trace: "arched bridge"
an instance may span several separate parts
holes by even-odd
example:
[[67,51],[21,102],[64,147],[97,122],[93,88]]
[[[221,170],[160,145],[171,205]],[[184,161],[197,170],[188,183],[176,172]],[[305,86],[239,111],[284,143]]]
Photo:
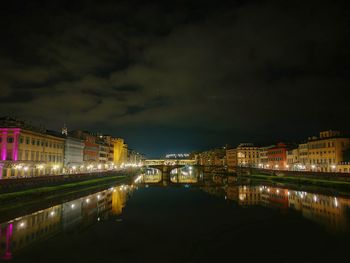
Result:
[[188,166],[197,166],[195,160],[189,159],[154,159],[150,160],[146,160],[144,163],[144,167],[147,168],[151,168],[159,170],[161,173],[162,181],[165,182],[170,182],[170,174],[172,170],[185,167]]
[[195,160],[191,159],[154,159],[152,160],[146,160],[144,163],[144,168],[151,168],[160,171],[162,181],[166,184],[168,181],[170,184],[170,178],[171,172],[175,169],[179,169],[187,167],[191,167],[195,169],[198,173],[202,173],[211,172],[219,168],[216,166],[204,166],[197,164]]

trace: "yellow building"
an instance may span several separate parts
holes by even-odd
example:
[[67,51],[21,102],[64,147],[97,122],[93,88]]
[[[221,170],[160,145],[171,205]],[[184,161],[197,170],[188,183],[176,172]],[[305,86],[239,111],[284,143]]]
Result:
[[302,143],[298,145],[299,161],[300,165],[304,167],[309,170],[309,165],[308,150],[308,144],[306,143]]
[[337,172],[344,173],[350,173],[350,162],[341,162],[343,163],[338,164],[336,168]]
[[120,138],[113,138],[112,141],[114,145],[113,156],[114,156],[113,160],[115,165],[120,165],[127,162],[127,146],[124,142],[124,139]]
[[19,176],[37,176],[47,174],[56,174],[61,173],[63,167],[64,155],[64,138],[56,136],[45,131],[32,127],[30,127],[21,122],[14,119],[2,119],[0,131],[0,143],[1,147],[0,160],[0,178],[7,178]]
[[310,165],[310,169],[315,171],[330,172],[337,172],[337,165],[338,165],[345,161],[343,155],[345,151],[350,149],[350,138],[341,137],[339,132],[333,131],[328,131],[324,132],[321,132],[319,138],[309,138],[308,145],[308,157]]
[[257,167],[259,163],[259,148],[250,143],[244,143],[246,144],[241,144],[236,148],[237,154],[237,162],[238,166],[246,166]]

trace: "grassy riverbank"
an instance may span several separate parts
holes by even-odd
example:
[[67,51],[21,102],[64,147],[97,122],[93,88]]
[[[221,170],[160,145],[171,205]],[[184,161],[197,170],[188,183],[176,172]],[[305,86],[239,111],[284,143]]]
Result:
[[70,183],[63,184],[55,186],[39,187],[27,190],[25,190],[9,193],[0,194],[0,218],[12,213],[12,211],[16,211],[26,209],[30,209],[39,205],[54,204],[55,201],[64,199],[81,194],[96,191],[117,184],[126,183],[130,181],[130,176],[120,175],[111,176]]

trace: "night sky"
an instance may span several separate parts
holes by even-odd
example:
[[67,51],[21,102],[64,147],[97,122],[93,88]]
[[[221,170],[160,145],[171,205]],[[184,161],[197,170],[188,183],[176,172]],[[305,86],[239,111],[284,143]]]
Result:
[[350,130],[349,111],[349,96],[344,95],[350,86],[350,17],[348,1],[314,1],[310,0],[272,1],[196,1],[138,1],[134,0],[120,1],[52,1],[45,1],[3,1],[0,10],[0,69],[0,115],[14,115],[37,124],[45,124],[48,129],[60,129],[65,122],[69,130],[80,129],[106,133],[125,138],[130,147],[134,148],[150,157],[169,152],[184,152],[243,142],[272,143],[282,140],[295,141],[317,134],[319,130],[330,129]]

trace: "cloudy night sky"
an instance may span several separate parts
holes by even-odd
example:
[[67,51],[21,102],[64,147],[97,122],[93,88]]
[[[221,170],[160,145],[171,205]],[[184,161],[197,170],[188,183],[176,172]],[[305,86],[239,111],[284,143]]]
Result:
[[349,96],[345,95],[350,83],[350,34],[349,1],[233,1],[136,1],[85,1],[9,1],[1,6],[0,77],[0,116],[11,115],[57,130],[65,123],[69,129],[80,129],[106,133],[125,138],[129,146],[151,156],[160,155],[167,152],[184,152],[243,142],[274,143],[280,140],[290,141],[303,139],[324,129],[350,130],[349,111]]

